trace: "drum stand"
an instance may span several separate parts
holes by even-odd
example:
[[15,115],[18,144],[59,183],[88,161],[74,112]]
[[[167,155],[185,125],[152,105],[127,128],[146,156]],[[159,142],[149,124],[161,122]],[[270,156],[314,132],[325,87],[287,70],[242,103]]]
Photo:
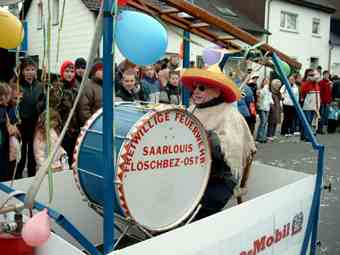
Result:
[[[130,218],[125,218],[118,214],[114,212],[114,216],[117,220],[115,222],[114,227],[120,234],[119,238],[116,241],[114,245],[114,250],[123,239],[126,236],[132,239],[137,242],[140,242],[156,236],[164,232],[152,232],[146,229],[141,225],[136,222]],[[202,206],[203,205],[199,204],[190,216],[187,221],[178,226],[178,227],[187,225],[191,223],[195,218]],[[101,216],[103,217],[103,208],[100,206],[91,202],[88,202],[90,208],[91,208]],[[117,222],[122,223],[118,225]],[[132,233],[137,231],[137,229],[138,233]]]

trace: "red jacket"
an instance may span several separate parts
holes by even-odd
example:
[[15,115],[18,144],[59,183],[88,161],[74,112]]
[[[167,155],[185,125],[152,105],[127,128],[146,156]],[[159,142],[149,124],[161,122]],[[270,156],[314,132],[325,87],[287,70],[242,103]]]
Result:
[[332,101],[332,93],[331,82],[328,80],[322,80],[319,82],[320,92],[321,104],[330,104]]
[[316,92],[320,92],[320,87],[318,83],[316,83],[308,81],[303,81],[300,90],[300,99],[303,101],[308,93]]

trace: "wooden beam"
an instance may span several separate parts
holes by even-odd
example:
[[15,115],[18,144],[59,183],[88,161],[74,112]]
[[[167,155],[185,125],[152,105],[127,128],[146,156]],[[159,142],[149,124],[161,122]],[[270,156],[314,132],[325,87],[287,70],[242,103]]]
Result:
[[218,39],[224,41],[236,40],[236,38],[235,37],[224,35],[226,36],[218,36]]
[[176,14],[180,12],[178,9],[174,8],[166,8],[168,9],[163,9],[159,12],[162,14],[174,14],[175,13]]
[[191,28],[200,28],[205,27],[206,28],[210,26],[208,23],[201,22],[199,23],[195,23],[190,25]]
[[[194,17],[198,18],[203,22],[205,22],[220,29],[225,32],[228,33],[242,41],[250,45],[254,45],[260,42],[256,37],[241,29],[221,18],[213,15],[201,8],[186,1],[182,0],[164,0],[167,4],[189,14]],[[282,60],[286,62],[290,65],[294,67],[299,69],[301,68],[301,64],[280,51],[274,48],[267,44],[263,44],[260,49],[271,52],[275,52]]]

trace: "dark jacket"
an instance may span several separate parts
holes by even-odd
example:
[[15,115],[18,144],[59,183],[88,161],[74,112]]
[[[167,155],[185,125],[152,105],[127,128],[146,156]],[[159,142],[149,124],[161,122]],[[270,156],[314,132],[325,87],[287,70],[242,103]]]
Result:
[[129,102],[138,101],[146,101],[145,99],[145,95],[142,87],[139,87],[136,92],[132,93],[128,91],[122,86],[119,87],[121,88],[117,91],[116,96],[116,100],[119,101],[131,101]]
[[174,86],[168,83],[161,91],[160,98],[160,103],[172,104],[179,105],[181,101],[181,91],[179,86]]
[[19,104],[19,112],[21,120],[23,121],[27,120],[28,121],[35,121],[39,118],[38,117],[41,112],[41,106],[44,102],[43,103],[44,95],[44,90],[40,83],[36,80],[34,80],[32,84],[28,84],[25,80],[20,83],[20,87],[22,94],[23,92],[23,96]]
[[145,101],[149,101],[153,102],[158,103],[157,97],[158,99],[161,89],[160,83],[157,79],[153,79],[148,77],[144,77],[141,81],[141,85],[144,92]]
[[[78,90],[76,86],[66,81],[63,81],[63,86],[62,90],[60,103],[58,107],[58,111],[61,117],[63,127],[66,123],[66,121],[71,110],[78,92]],[[72,117],[68,130],[68,134],[72,136],[77,136],[80,128],[77,111],[76,111],[74,115]]]
[[333,99],[340,99],[340,79],[338,80],[336,80],[333,84],[332,93]]
[[79,110],[78,116],[79,116],[80,125],[83,126],[88,119],[99,109],[102,107],[102,81],[101,81],[94,79],[90,79],[92,80],[88,80],[85,86],[80,99],[79,104],[78,110]]

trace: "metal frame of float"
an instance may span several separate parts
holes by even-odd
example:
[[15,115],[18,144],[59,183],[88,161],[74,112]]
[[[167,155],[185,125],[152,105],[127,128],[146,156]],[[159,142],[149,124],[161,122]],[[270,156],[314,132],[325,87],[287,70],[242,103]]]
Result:
[[[107,254],[113,251],[115,241],[114,230],[114,219],[111,214],[114,210],[113,174],[113,153],[114,149],[113,144],[114,135],[113,124],[114,117],[113,100],[114,90],[113,85],[113,61],[111,49],[113,42],[113,25],[112,6],[116,6],[116,0],[104,0],[104,20],[103,45],[104,67],[103,100],[103,119],[108,125],[104,125],[103,134],[103,150],[105,162],[104,203],[104,253]],[[280,76],[283,80],[289,94],[293,101],[299,117],[302,120],[303,126],[311,140],[313,148],[318,152],[318,159],[315,185],[311,209],[300,255],[305,255],[308,249],[309,242],[311,245],[311,254],[316,255],[316,249],[320,204],[320,200],[322,188],[322,179],[324,171],[324,159],[325,147],[317,142],[312,130],[307,121],[301,107],[294,96],[288,81],[281,68],[276,50],[265,44],[262,48],[268,51],[272,51],[272,59],[275,66],[279,71]],[[48,207],[50,217],[81,244],[91,255],[98,255],[100,254],[93,244],[89,241],[62,215]],[[185,30],[183,43],[184,47],[183,68],[189,67],[190,59],[190,32]],[[258,43],[255,39],[243,31],[233,26],[224,28],[225,31],[232,28],[232,35],[239,34],[239,38],[249,44],[254,44]],[[184,10],[192,15],[194,11],[204,12],[198,8],[189,9],[189,3],[184,3],[178,0],[167,0],[166,2],[178,7],[184,4]],[[0,189],[8,194],[15,191],[4,184],[0,183]],[[47,207],[44,205],[36,202],[33,207],[39,211]],[[184,92],[183,98],[185,104],[188,104],[188,93]],[[287,61],[292,60],[280,52],[278,52],[281,58]],[[132,0],[130,5],[137,8],[136,1]],[[211,24],[218,25],[219,19],[215,19]],[[23,201],[25,195],[20,195],[16,197]],[[212,15],[208,14],[206,21],[210,21]],[[297,66],[296,62],[290,62]]]

